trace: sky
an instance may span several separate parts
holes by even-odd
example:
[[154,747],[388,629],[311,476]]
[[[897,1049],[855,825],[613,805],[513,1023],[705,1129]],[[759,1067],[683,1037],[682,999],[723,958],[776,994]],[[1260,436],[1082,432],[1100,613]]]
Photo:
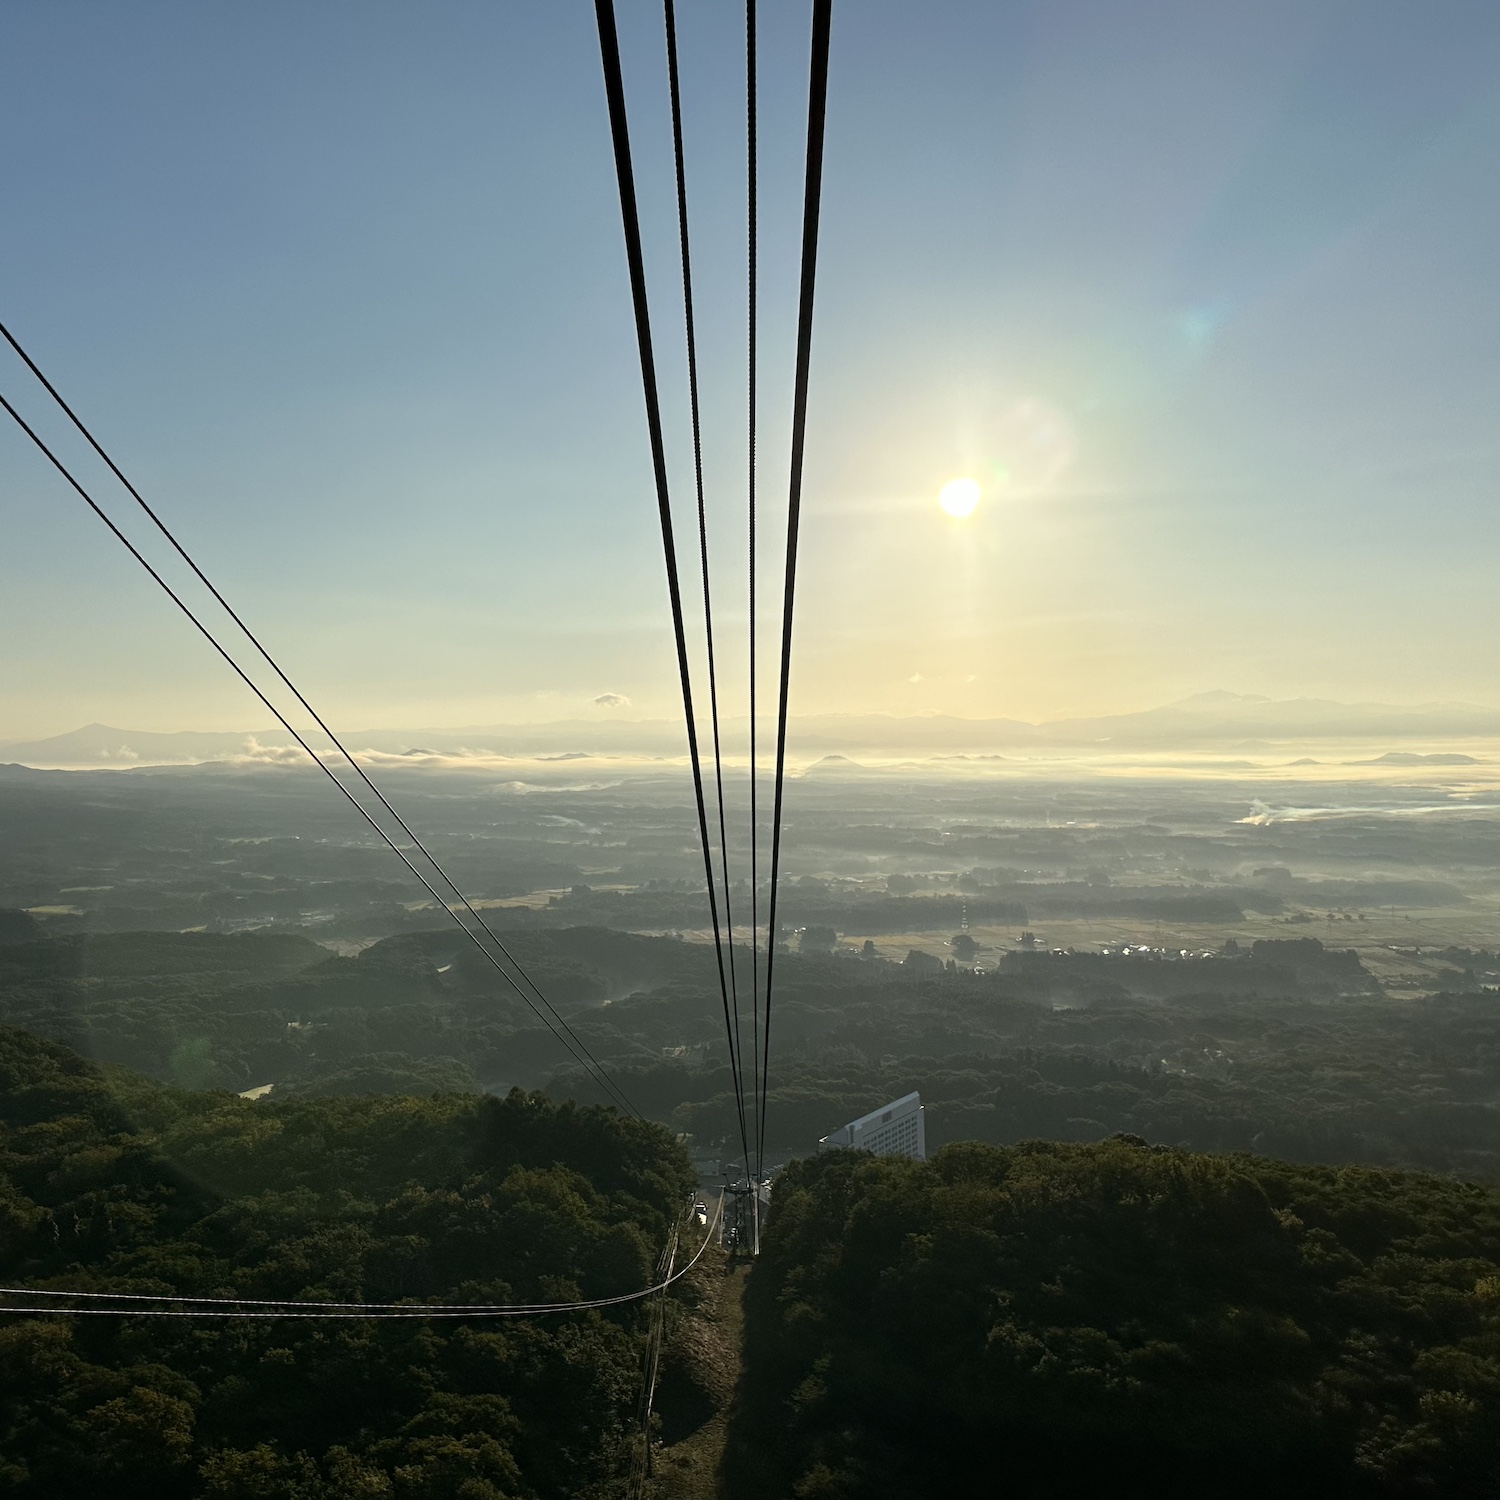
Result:
[[[1253,6],[1202,0],[836,0],[792,709],[1035,719],[1136,710],[1205,690],[1395,702],[1500,702],[1500,8],[1483,0],[1261,0]],[[584,1],[220,5],[55,1],[6,7],[0,61],[5,203],[0,216],[0,315],[333,723],[361,728],[672,715],[677,687],[593,11]],[[267,718],[80,502],[10,427],[0,433],[0,741],[58,733],[95,720],[143,729],[240,729]],[[683,0],[680,21],[704,398],[706,460],[726,712],[742,712],[745,684],[743,12]],[[762,0],[762,654],[772,658],[785,498],[808,39],[807,5]],[[619,0],[681,541],[691,560],[691,483],[660,8]],[[0,386],[125,525],[129,508],[8,354]],[[980,489],[968,518],[943,512],[941,487],[963,477]]]

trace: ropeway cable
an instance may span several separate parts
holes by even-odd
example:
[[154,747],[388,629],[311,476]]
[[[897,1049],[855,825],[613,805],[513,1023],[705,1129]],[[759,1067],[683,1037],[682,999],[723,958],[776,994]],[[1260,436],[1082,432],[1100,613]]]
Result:
[[[720,856],[724,895],[724,922],[728,954],[728,972],[735,1052],[743,1060],[743,1042],[734,947],[734,929],[724,788],[724,779],[702,449],[701,416],[685,160],[674,0],[664,0],[664,26],[666,41],[683,288],[684,319],[694,475],[704,609],[707,677],[709,694]],[[754,1140],[753,1120],[747,1131]]]
[[596,0],[596,13],[636,325],[653,468],[697,812],[741,1140],[748,1159],[749,1148],[737,1042],[733,1028],[717,902],[681,596],[644,267],[617,31],[612,0]]
[[[8,328],[0,322],[0,333],[55,402],[232,621],[335,747],[344,760],[425,858],[475,922],[481,927],[539,1002],[570,1034],[574,1035],[523,967],[476,909],[434,856],[308,700],[256,634],[232,606],[149,503],[145,499]],[[592,1060],[592,1055],[575,1034],[578,1044]],[[433,896],[445,907],[449,904],[433,891]],[[508,981],[520,991],[514,979],[507,975]],[[295,735],[295,731],[282,719],[284,726]],[[307,750],[305,743],[298,736],[298,742]]]
[[[441,908],[447,912],[484,957],[601,1088],[630,1115],[643,1118],[555,1009],[537,991],[543,1010],[500,963],[373,816],[347,788],[192,609],[136,547],[1,393],[0,404],[25,434],[260,701],[425,888]],[[447,884],[458,890],[432,855],[423,851]],[[524,972],[496,937],[496,945],[525,978]],[[493,931],[479,918],[480,924],[493,939]]]
[[722,1193],[712,1221],[706,1226],[703,1243],[688,1264],[645,1289],[612,1297],[566,1302],[502,1304],[431,1304],[369,1303],[191,1297],[163,1295],[46,1290],[22,1287],[0,1287],[0,1296],[19,1296],[98,1301],[172,1303],[174,1307],[12,1307],[0,1305],[0,1315],[183,1317],[377,1320],[422,1318],[539,1316],[625,1305],[662,1292],[689,1273],[707,1251],[722,1213]]
[[[751,970],[754,1109],[757,1141],[761,1140],[759,1083],[761,1067],[759,958],[758,692],[757,577],[758,271],[758,25],[756,0],[746,0],[746,220],[747,224],[746,289],[747,325],[747,472],[748,550],[747,583],[748,615],[748,725],[751,928]],[[762,1165],[757,1154],[756,1176],[760,1175]]]
[[791,653],[803,474],[827,95],[832,0],[813,0],[804,210],[790,468],[773,811],[763,1046],[760,1075],[758,1162],[763,1163],[765,1114],[776,944],[776,919],[780,864]]
[[750,1153],[741,1068],[732,1021],[694,708],[653,345],[621,63],[613,0],[596,0],[596,14],[642,376],[642,382],[682,698],[724,1016],[734,1083],[739,1131],[748,1169]]

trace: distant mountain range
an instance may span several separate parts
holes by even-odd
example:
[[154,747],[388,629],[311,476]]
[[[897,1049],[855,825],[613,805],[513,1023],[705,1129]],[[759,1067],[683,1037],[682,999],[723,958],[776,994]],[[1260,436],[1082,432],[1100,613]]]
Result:
[[[793,725],[793,752],[800,759],[830,754],[1023,755],[1055,751],[1136,752],[1168,751],[1273,752],[1309,740],[1446,741],[1500,737],[1500,710],[1455,702],[1406,706],[1313,699],[1282,700],[1220,691],[1197,694],[1163,707],[1135,713],[1034,723],[1008,719],[970,719],[953,716],[823,715],[798,718]],[[542,724],[352,731],[342,736],[351,750],[412,757],[470,754],[483,757],[677,756],[684,753],[684,737],[676,721],[578,721]],[[283,730],[160,733],[93,724],[52,738],[0,744],[0,761],[44,768],[106,768],[283,758],[294,742]],[[308,737],[320,749],[331,748],[321,734]],[[743,732],[743,721],[729,726],[731,741]]]

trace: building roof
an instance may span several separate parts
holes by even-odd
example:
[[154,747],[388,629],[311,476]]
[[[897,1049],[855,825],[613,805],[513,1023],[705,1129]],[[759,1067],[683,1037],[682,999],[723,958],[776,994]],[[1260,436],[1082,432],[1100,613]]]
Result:
[[884,1122],[884,1117],[893,1115],[896,1110],[904,1111],[909,1107],[920,1107],[920,1096],[918,1091],[914,1091],[886,1104],[847,1124],[843,1129],[852,1133],[871,1125]]

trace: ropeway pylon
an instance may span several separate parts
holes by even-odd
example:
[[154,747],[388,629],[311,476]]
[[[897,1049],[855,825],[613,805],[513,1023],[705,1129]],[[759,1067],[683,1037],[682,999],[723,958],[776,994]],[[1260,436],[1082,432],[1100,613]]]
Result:
[[743,1174],[727,1186],[728,1202],[722,1224],[721,1243],[732,1257],[752,1259],[759,1255],[761,1229],[769,1197],[769,1186],[766,1181]]

